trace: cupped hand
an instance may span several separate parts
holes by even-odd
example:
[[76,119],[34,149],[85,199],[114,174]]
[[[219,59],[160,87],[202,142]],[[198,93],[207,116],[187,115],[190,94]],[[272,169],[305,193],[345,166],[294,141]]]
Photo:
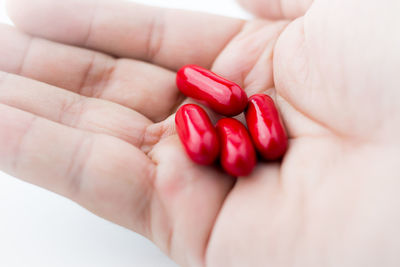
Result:
[[[20,31],[5,25],[0,26],[0,170],[68,197],[100,216],[131,229],[149,238],[182,266],[399,266],[400,209],[399,143],[397,137],[400,131],[400,80],[397,72],[400,68],[398,2],[365,0],[265,1],[241,1],[261,18],[248,21],[183,11],[159,9],[125,2],[95,1],[9,0],[8,5],[10,16]],[[174,82],[175,71],[185,64],[200,64],[242,85],[248,94],[267,93],[275,98],[290,136],[290,149],[281,163],[260,163],[252,176],[236,181],[215,168],[197,166],[188,159],[175,133],[173,120],[175,111],[186,100],[179,93]]]

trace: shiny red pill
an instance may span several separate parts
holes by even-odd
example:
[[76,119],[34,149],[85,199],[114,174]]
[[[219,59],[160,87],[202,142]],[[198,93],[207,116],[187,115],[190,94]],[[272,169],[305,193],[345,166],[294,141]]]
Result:
[[195,162],[202,165],[209,165],[216,161],[220,151],[220,143],[217,135],[216,130],[207,114],[200,106],[192,104],[188,104],[181,107],[176,114],[175,121],[176,125],[176,129],[181,141],[182,142],[189,157]]
[[176,79],[177,86],[183,94],[196,100],[206,105],[219,114],[226,116],[234,116],[243,112],[247,105],[248,99],[246,94],[242,88],[236,84],[230,81],[225,79],[210,71],[201,67],[193,65],[187,65],[178,71]]
[[257,94],[249,98],[249,104],[245,113],[248,128],[254,144],[256,148],[263,158],[267,160],[276,160],[281,158],[286,152],[288,145],[288,138],[277,109],[271,97],[263,94]]
[[219,120],[216,127],[221,145],[221,153],[220,157],[221,165],[228,174],[235,176],[247,176],[251,173],[255,166],[257,161],[255,149],[254,148],[251,139],[247,130],[243,124],[237,120],[232,118],[227,118]]

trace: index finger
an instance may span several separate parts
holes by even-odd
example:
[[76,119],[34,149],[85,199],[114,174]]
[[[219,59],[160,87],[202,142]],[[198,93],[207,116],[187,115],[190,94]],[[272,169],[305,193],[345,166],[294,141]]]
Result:
[[196,64],[206,67],[210,67],[217,56],[229,42],[242,28],[244,20],[188,11],[152,7],[130,2],[99,0],[68,0],[64,1],[44,0],[37,1],[25,0],[7,0],[9,14],[14,23],[23,30],[33,35],[64,43],[85,47],[121,57],[133,58],[151,62],[167,68],[175,70],[186,64]]

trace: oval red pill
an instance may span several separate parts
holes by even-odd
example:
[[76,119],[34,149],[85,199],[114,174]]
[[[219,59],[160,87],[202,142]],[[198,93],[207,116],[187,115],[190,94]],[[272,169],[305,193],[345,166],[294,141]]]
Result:
[[176,125],[176,129],[181,141],[182,142],[189,157],[195,162],[202,165],[209,165],[213,163],[219,155],[220,147],[219,140],[215,129],[207,114],[200,106],[192,104],[188,104],[181,107],[176,114],[175,121]]
[[255,166],[257,161],[255,149],[254,148],[250,137],[247,130],[243,124],[237,120],[232,118],[227,118],[219,120],[216,127],[221,145],[221,165],[228,174],[235,176],[247,176],[251,173]]
[[288,144],[288,139],[277,109],[271,97],[263,94],[257,94],[249,98],[249,104],[246,111],[246,117],[247,125],[255,146],[264,159],[269,160],[276,160],[282,157],[286,152]]
[[178,71],[176,80],[178,88],[183,94],[196,100],[208,106],[217,113],[227,116],[235,116],[243,112],[247,105],[248,97],[242,88],[236,84],[219,76],[216,74],[206,69],[193,65],[187,65]]

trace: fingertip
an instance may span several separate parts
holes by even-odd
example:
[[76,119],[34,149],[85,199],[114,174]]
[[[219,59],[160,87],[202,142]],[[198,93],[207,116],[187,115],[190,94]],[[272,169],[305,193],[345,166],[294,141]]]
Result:
[[18,12],[19,0],[6,0],[5,3],[5,7],[6,13],[11,20],[15,23],[15,20],[19,20],[20,12]]
[[88,17],[87,13],[77,11],[82,10],[91,10],[94,5],[95,0],[82,1],[76,0],[57,1],[51,0],[37,0],[33,1],[29,0],[6,0],[7,13],[15,26],[28,33],[40,37],[53,36],[56,41],[63,41],[67,35],[73,36],[77,39],[69,40],[70,43],[75,43],[81,41],[87,33]]
[[304,15],[313,2],[313,0],[251,0],[236,0],[241,6],[250,12],[257,16],[270,19],[294,19]]
[[279,1],[273,0],[264,1],[262,0],[236,0],[242,7],[256,16],[271,19],[279,19],[283,17],[281,10]]
[[[6,0],[6,8],[8,16],[15,25],[17,27],[23,30],[23,31],[30,32],[34,31],[36,27],[41,27],[46,25],[42,25],[43,17],[47,12],[46,8],[43,4],[44,0],[27,1],[29,0]],[[36,14],[36,19],[33,19],[34,14]]]

